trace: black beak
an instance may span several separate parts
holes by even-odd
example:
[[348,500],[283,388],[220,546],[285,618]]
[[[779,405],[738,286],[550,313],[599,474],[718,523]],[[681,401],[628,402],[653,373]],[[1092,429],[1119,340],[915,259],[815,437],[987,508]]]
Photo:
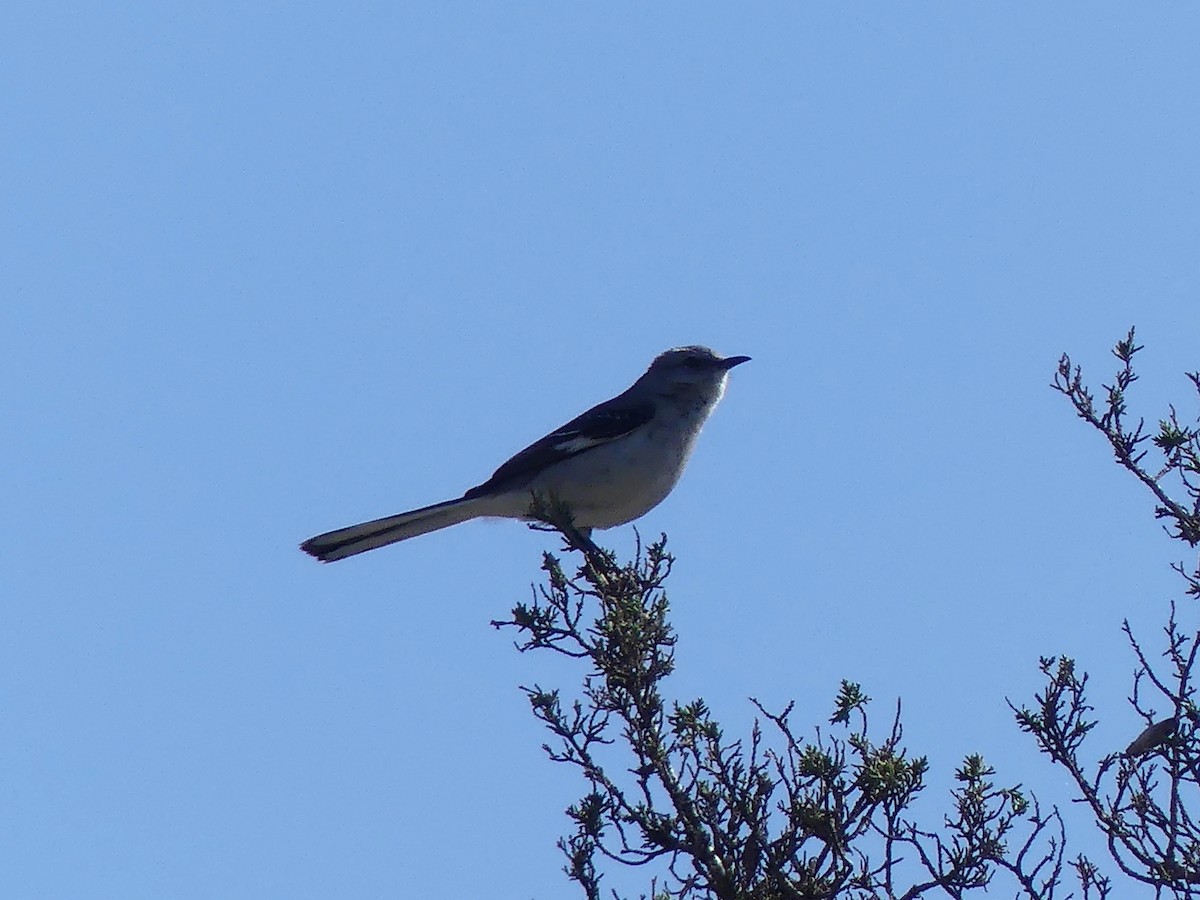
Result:
[[750,361],[751,357],[742,355],[744,356],[735,356],[727,357],[719,361],[719,365],[727,371],[732,368],[745,362]]

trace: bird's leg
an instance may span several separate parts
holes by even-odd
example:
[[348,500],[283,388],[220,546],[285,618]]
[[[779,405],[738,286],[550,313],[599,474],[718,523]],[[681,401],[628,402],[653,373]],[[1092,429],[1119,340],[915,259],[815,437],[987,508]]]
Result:
[[541,525],[549,527],[540,530],[555,530],[561,534],[570,549],[583,553],[593,572],[598,577],[602,577],[602,571],[609,562],[606,555],[591,539],[592,528],[575,526],[572,510],[556,496],[544,497],[532,492],[531,497],[530,514],[536,521],[529,526],[537,529]]
[[558,527],[571,547],[586,553],[601,553],[600,549],[591,539],[592,528],[579,528],[570,522],[565,522]]

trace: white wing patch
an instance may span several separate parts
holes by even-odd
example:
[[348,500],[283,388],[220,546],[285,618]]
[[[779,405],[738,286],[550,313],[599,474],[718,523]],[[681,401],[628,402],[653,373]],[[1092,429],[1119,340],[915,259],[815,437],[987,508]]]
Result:
[[610,442],[611,438],[598,438],[585,436],[575,432],[569,438],[555,442],[553,446],[554,451],[566,454],[574,454],[593,447]]

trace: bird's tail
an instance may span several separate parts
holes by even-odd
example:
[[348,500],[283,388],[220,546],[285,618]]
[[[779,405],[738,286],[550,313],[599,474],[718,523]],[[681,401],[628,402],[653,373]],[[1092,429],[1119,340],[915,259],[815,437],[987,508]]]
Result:
[[302,544],[300,549],[323,562],[331,562],[457,524],[487,514],[484,498],[464,499],[448,501],[419,509],[343,528],[313,537]]

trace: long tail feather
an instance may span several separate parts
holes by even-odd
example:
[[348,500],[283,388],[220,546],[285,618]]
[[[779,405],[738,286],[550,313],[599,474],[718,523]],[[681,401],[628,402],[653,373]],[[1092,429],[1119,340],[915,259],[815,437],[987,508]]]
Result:
[[485,514],[478,499],[457,499],[400,514],[350,526],[313,537],[302,544],[300,549],[323,562],[331,562],[457,524]]

